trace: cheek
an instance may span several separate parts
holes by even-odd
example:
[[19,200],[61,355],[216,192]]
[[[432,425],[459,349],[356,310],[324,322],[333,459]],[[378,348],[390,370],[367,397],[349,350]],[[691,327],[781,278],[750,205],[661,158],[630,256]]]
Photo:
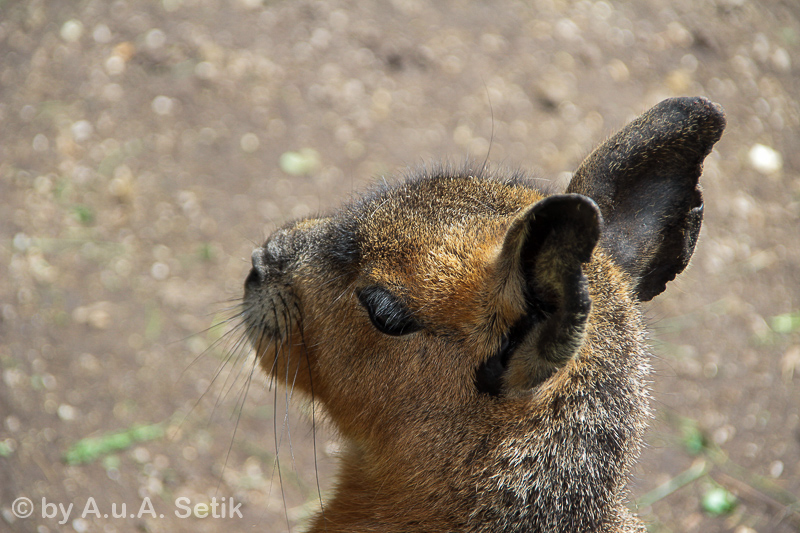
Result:
[[326,299],[326,313],[318,312],[319,302],[304,310],[303,333],[304,348],[296,347],[291,350],[290,360],[302,357],[309,362],[315,397],[325,403],[329,412],[342,428],[362,428],[409,416],[410,412],[433,412],[449,404],[462,404],[469,397],[477,393],[474,383],[474,373],[481,358],[473,351],[425,330],[399,337],[386,335],[375,329],[366,312],[359,304],[343,298],[332,304]]
[[285,336],[281,339],[264,336],[260,338],[256,344],[256,355],[259,365],[266,375],[293,389],[297,388],[305,392],[311,392],[312,381],[309,371],[309,355],[306,348],[301,331],[298,327],[294,327],[285,332]]
[[315,377],[335,394],[342,395],[352,395],[396,374],[398,370],[391,364],[397,360],[393,351],[390,340],[375,330],[366,318],[341,313],[333,315],[343,319],[330,319],[312,324],[306,329],[305,338],[313,365]]

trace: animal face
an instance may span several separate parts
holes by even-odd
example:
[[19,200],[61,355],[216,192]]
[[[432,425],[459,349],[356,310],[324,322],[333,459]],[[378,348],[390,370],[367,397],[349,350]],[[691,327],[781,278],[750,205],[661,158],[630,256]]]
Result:
[[478,366],[501,348],[514,324],[524,319],[527,309],[519,279],[509,279],[509,266],[503,263],[502,250],[506,232],[517,216],[544,196],[525,184],[443,169],[428,176],[413,178],[399,186],[376,191],[331,217],[293,224],[271,236],[264,247],[254,252],[254,268],[246,285],[245,305],[253,310],[255,340],[262,364],[268,372],[311,393],[333,412],[347,411],[339,425],[363,425],[379,416],[394,418],[394,404],[424,400],[438,406],[462,402],[476,394],[475,373]]
[[[564,194],[551,194],[523,175],[442,167],[417,174],[367,194],[328,217],[303,220],[283,226],[253,253],[253,267],[246,281],[242,313],[262,368],[271,376],[316,398],[325,408],[349,446],[339,491],[317,528],[376,522],[379,531],[418,529],[387,511],[394,506],[438,502],[419,508],[418,530],[492,530],[501,522],[507,531],[554,523],[588,531],[611,523],[624,532],[639,527],[620,508],[625,471],[635,455],[648,410],[642,377],[647,370],[638,302],[651,299],[685,268],[695,247],[704,208],[698,183],[704,159],[725,128],[721,108],[697,97],[663,101],[602,145],[582,163]],[[390,478],[400,486],[365,505],[357,497],[385,485]],[[510,503],[526,509],[501,512]]]

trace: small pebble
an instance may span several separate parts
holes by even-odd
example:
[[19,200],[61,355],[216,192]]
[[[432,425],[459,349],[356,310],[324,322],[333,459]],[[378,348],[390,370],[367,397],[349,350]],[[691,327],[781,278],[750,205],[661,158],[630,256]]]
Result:
[[246,133],[241,137],[240,142],[240,146],[243,151],[247,153],[252,153],[256,151],[259,147],[260,143],[259,139],[257,135],[253,133]]
[[20,232],[15,235],[12,242],[15,249],[21,252],[25,252],[31,245],[32,241],[31,238],[24,233]]
[[71,131],[73,138],[76,142],[83,142],[87,140],[93,135],[94,129],[91,123],[86,120],[79,120],[72,124]]
[[776,479],[780,477],[784,469],[784,465],[782,461],[776,460],[770,465],[770,469],[769,471],[771,476]]
[[22,426],[20,419],[13,415],[9,415],[5,420],[5,425],[8,430],[13,433],[17,432]]
[[152,265],[151,272],[152,277],[157,280],[161,281],[165,280],[169,276],[170,270],[169,266],[165,263],[161,262],[157,262]]
[[46,135],[39,133],[34,138],[32,144],[33,149],[38,152],[46,152],[49,148],[49,141]]
[[124,58],[116,54],[111,56],[106,60],[105,65],[106,70],[109,75],[118,75],[123,73],[126,69],[126,64]]
[[162,116],[170,114],[173,108],[173,102],[171,98],[167,96],[161,95],[153,99],[151,106],[153,111],[157,114]]
[[102,44],[108,43],[112,40],[112,35],[110,30],[107,25],[103,24],[99,24],[94,28],[92,36],[95,41]]
[[70,421],[74,420],[77,416],[77,411],[74,407],[67,404],[62,404],[57,408],[57,413],[60,418],[65,421]]
[[149,461],[151,457],[149,452],[146,448],[139,446],[141,447],[136,447],[133,451],[133,458],[139,463],[143,464]]
[[164,45],[166,41],[166,37],[165,33],[161,30],[156,28],[149,31],[145,38],[145,42],[148,47],[152,49],[156,49],[160,48]]
[[79,20],[71,19],[64,23],[61,28],[60,33],[61,36],[65,41],[73,43],[79,41],[83,33],[83,24]]
[[780,171],[783,166],[783,160],[781,154],[771,147],[761,144],[756,144],[751,147],[748,156],[751,167],[764,174],[772,174]]

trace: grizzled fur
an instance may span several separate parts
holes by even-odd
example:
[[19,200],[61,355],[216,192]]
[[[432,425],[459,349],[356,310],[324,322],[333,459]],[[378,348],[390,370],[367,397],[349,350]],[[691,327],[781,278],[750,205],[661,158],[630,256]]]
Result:
[[267,373],[310,395],[322,405],[346,442],[336,492],[311,525],[314,532],[644,532],[644,526],[624,507],[626,476],[639,451],[640,440],[650,414],[645,379],[649,369],[639,302],[653,298],[687,265],[694,249],[702,218],[702,197],[698,183],[703,161],[721,135],[725,121],[720,107],[698,97],[664,100],[603,144],[578,168],[565,194],[545,194],[533,181],[497,172],[446,169],[424,172],[367,195],[330,216],[298,221],[277,230],[253,255],[253,268],[245,284],[243,315],[259,361]]

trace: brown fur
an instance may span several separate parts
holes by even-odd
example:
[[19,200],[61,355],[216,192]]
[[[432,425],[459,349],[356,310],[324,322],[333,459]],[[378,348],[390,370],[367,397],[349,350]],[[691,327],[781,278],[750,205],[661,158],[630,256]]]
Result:
[[699,97],[664,101],[603,144],[579,168],[565,194],[547,195],[524,177],[444,168],[416,175],[368,195],[327,218],[303,220],[278,229],[253,255],[253,268],[245,285],[243,315],[262,367],[269,374],[311,395],[322,405],[346,442],[336,492],[312,524],[313,532],[500,532],[642,532],[645,526],[624,507],[626,478],[650,414],[645,379],[649,369],[638,302],[652,298],[688,264],[702,220],[702,198],[698,184],[703,160],[722,133],[725,118],[720,108]]

